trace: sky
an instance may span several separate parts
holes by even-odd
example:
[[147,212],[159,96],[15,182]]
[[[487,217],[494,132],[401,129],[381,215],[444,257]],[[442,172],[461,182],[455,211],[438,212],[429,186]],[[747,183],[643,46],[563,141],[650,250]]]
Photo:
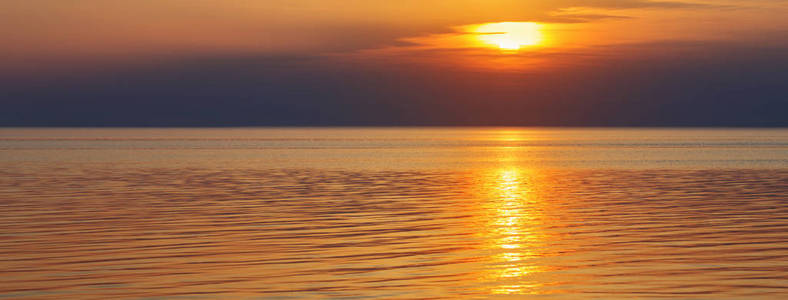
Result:
[[364,125],[451,126],[788,126],[788,0],[585,0],[521,1],[507,0],[256,0],[7,0],[0,3],[0,126],[360,126]]

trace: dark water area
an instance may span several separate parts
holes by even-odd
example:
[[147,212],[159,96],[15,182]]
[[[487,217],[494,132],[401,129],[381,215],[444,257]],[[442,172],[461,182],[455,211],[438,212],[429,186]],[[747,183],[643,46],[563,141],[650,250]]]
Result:
[[450,298],[781,298],[788,297],[788,129],[692,129],[370,128],[364,129],[1,129],[0,138],[0,298],[47,299],[225,299],[374,298],[397,299]]

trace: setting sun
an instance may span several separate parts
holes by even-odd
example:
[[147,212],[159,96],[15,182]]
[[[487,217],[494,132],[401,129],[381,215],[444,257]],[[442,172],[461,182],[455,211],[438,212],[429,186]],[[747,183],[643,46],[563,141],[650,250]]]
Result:
[[477,34],[479,40],[486,45],[496,47],[506,51],[516,51],[527,46],[535,46],[543,43],[543,35],[541,31],[542,25],[531,22],[502,22],[500,23],[489,23],[480,25],[472,31]]
[[788,299],[788,25],[788,0],[0,0],[0,289],[0,299],[44,300],[175,298],[227,299],[310,298],[507,299],[552,298],[585,300],[631,298]]

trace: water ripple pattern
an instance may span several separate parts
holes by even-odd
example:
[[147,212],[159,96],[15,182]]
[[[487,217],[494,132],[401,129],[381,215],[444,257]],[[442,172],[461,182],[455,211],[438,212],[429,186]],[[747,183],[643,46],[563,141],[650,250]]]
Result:
[[[168,160],[150,160],[151,152],[122,161],[123,151],[48,148],[26,149],[27,145],[0,154],[0,299],[217,299],[370,298],[393,299],[522,298],[753,298],[776,299],[788,296],[788,169],[777,163],[765,168],[763,162],[733,162],[736,168],[708,166],[700,169],[692,157],[686,166],[673,160],[641,164],[604,162],[605,149],[575,150],[583,162],[569,166],[557,164],[537,165],[523,158],[522,147],[494,146],[487,157],[450,156],[431,165],[423,161],[411,164],[413,154],[373,150],[380,158],[359,162],[319,147],[302,156],[328,155],[328,159],[305,162],[286,157],[267,165],[263,156],[249,161],[249,149],[209,152],[223,163],[204,163],[205,153],[178,154],[151,149]],[[763,142],[770,151],[781,148],[779,141]],[[97,160],[82,158],[85,150],[96,152]],[[28,151],[52,152],[35,160]],[[570,161],[578,157],[555,156],[555,160]],[[777,162],[786,156],[771,152]],[[595,158],[602,167],[588,167]]]

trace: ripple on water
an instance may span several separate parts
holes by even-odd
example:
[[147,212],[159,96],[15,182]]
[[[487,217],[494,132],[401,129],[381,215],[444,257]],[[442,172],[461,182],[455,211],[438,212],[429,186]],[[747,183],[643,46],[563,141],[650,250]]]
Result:
[[203,296],[240,298],[302,296],[367,297],[445,297],[536,294],[600,297],[785,297],[788,286],[788,170],[574,170],[570,171],[506,168],[463,172],[411,171],[334,171],[310,169],[256,170],[196,168],[41,168],[0,169],[0,274],[0,296],[56,299],[64,297],[95,298]]

